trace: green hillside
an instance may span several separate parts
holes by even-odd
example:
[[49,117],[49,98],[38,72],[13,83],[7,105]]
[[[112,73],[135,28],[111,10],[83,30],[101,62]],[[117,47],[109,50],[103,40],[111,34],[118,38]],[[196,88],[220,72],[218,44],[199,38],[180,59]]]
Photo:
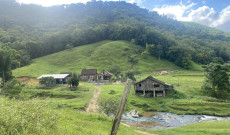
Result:
[[96,68],[99,72],[104,69],[108,69],[114,66],[118,66],[123,70],[121,71],[126,71],[130,68],[130,64],[126,62],[127,56],[133,55],[137,55],[137,58],[139,61],[137,65],[135,65],[136,70],[140,71],[143,74],[147,74],[154,70],[167,69],[172,70],[176,70],[181,69],[172,63],[165,60],[159,60],[154,57],[145,55],[145,56],[141,55],[143,48],[139,46],[134,45],[129,42],[123,41],[102,41],[96,43],[78,47],[76,47],[70,50],[67,50],[39,58],[33,60],[32,64],[21,68],[19,68],[13,71],[13,75],[17,77],[24,76],[37,77],[43,74],[48,74],[64,72],[75,72],[80,73],[83,68]]

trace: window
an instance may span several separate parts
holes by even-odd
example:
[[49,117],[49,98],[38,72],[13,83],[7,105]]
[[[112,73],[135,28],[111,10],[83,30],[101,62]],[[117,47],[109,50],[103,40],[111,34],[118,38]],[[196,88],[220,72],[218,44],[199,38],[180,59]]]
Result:
[[141,87],[141,84],[139,84],[139,87]]
[[154,87],[160,87],[160,85],[158,84],[154,84]]

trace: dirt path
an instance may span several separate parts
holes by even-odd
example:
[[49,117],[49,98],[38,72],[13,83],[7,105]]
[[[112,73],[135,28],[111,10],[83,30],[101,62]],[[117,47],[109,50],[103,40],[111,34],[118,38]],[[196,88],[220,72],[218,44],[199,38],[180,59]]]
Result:
[[[95,92],[94,90],[93,96],[90,101],[88,107],[86,108],[86,112],[94,113],[98,113],[98,107],[99,109],[98,104],[97,102],[101,92],[101,89],[99,87],[95,87]],[[152,134],[142,131],[138,130],[134,130],[135,132],[145,135],[158,135],[156,134]],[[122,123],[120,123],[128,127],[130,127],[128,124]]]
[[98,107],[99,109],[97,101],[100,95],[101,91],[102,90],[98,87],[95,87],[95,92],[94,90],[93,96],[90,101],[88,107],[86,108],[86,112],[97,113],[98,111]]
[[138,130],[134,130],[135,132],[140,133],[144,135],[156,135],[158,134],[153,134],[146,132]]
[[[145,135],[159,135],[157,134],[152,134],[144,131],[138,130],[134,130],[135,132]],[[122,125],[129,127],[131,127],[131,126],[125,123],[123,123],[121,122]]]

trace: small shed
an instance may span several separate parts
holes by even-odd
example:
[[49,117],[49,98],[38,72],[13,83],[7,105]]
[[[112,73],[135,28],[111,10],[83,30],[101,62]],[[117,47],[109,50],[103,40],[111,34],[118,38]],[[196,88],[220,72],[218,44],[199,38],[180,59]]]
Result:
[[107,80],[111,80],[113,75],[113,74],[107,71],[108,70],[103,70],[102,72],[97,75],[97,79],[100,81]]
[[80,81],[95,81],[97,77],[97,69],[83,69],[81,73],[80,79],[82,80]]
[[56,80],[56,84],[67,84],[67,80],[69,76],[70,78],[70,75],[68,74],[46,74],[44,75],[43,75],[37,78],[38,79],[40,79],[46,77],[52,77]]
[[143,96],[158,97],[165,97],[165,95],[166,91],[171,90],[173,90],[173,86],[170,84],[166,84],[166,83],[156,79],[151,76],[148,76],[148,77],[135,83],[134,85],[134,89],[135,93],[139,93],[145,95]]

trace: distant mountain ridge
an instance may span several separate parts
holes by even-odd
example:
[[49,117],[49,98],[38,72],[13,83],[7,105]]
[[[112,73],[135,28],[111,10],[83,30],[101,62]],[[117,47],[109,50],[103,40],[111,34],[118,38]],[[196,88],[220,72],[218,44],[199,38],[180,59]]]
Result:
[[89,2],[86,4],[77,4],[48,7],[43,7],[35,5],[19,5],[13,0],[0,0],[0,47],[6,44],[11,48],[22,51],[32,59],[67,49],[69,47],[74,47],[104,40],[126,40],[147,48],[146,49],[145,53],[158,57],[167,59],[184,68],[191,68],[191,60],[201,64],[206,64],[213,61],[213,59],[226,62],[230,60],[230,34],[216,29],[193,23],[181,22],[170,19],[165,16],[161,16],[154,12],[143,9],[134,4],[123,2],[104,2],[100,1],[94,2]]

